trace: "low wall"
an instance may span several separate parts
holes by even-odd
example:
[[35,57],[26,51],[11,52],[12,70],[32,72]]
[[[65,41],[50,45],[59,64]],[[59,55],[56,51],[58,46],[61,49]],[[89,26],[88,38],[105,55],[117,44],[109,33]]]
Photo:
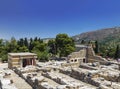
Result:
[[63,63],[62,62],[61,67],[66,67],[70,66],[75,67],[79,67],[81,65],[78,63]]
[[88,83],[97,87],[101,86],[99,85],[101,84],[93,80],[91,76],[89,74],[81,72],[75,71],[76,70],[68,71],[60,70],[61,73],[68,75],[74,78],[84,82]]
[[92,70],[97,70],[97,68],[90,66],[82,64],[81,63],[80,68],[82,68]]

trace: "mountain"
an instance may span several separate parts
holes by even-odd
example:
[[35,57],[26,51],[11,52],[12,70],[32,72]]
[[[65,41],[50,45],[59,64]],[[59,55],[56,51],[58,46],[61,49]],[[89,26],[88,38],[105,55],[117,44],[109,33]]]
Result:
[[82,33],[78,35],[76,35],[72,37],[75,41],[77,43],[79,43],[83,40],[88,40],[86,41],[92,40],[96,40],[102,43],[110,43],[108,42],[112,43],[110,42],[119,43],[120,43],[120,27],[116,27],[112,28],[107,28],[99,30],[88,32]]

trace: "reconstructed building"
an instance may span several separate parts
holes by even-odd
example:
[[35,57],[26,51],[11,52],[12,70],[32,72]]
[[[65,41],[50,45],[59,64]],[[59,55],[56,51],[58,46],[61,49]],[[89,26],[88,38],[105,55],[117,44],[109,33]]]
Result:
[[30,53],[26,52],[24,53],[8,53],[8,68],[12,68],[11,69],[15,67],[24,67],[28,65],[36,65],[36,61],[37,55],[34,53]]
[[[89,57],[88,53],[92,53],[89,55],[92,55],[93,57],[94,53],[95,52],[89,52],[92,51],[90,47],[86,46],[81,46],[77,45],[80,47],[75,47],[80,50],[78,51],[77,49],[77,52],[75,52],[71,53],[68,57],[68,62],[72,62],[70,63],[76,62],[80,62],[78,63],[82,62],[84,63],[88,62],[88,57]],[[89,49],[90,49],[90,50],[89,51]]]
[[[81,63],[84,62],[82,63],[95,62],[105,62],[106,60],[100,56],[95,55],[95,54],[93,50],[92,46],[88,45],[90,46],[83,46],[77,45],[77,50],[78,48],[77,52],[74,52],[69,55],[68,56],[68,62],[71,63]],[[79,51],[78,52],[78,50],[79,50]]]

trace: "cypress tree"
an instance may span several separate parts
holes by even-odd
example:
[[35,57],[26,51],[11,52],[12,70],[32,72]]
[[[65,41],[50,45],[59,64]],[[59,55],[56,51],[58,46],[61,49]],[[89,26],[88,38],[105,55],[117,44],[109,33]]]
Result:
[[120,50],[119,45],[117,45],[115,55],[114,59],[115,57],[115,59],[120,58]]
[[29,49],[30,53],[31,52],[34,46],[33,45],[33,40],[34,39],[30,38]]
[[28,41],[26,37],[24,40],[24,44],[28,49]]
[[24,40],[25,39],[21,38],[18,43],[18,45],[22,47],[23,45],[24,47]]
[[34,41],[38,41],[38,38],[36,37],[35,36]]
[[99,53],[99,50],[98,41],[95,41],[95,53]]

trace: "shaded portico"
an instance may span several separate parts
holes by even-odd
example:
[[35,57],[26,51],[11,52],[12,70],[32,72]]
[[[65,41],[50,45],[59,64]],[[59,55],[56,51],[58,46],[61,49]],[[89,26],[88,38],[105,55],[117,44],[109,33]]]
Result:
[[36,61],[37,55],[33,53],[28,53],[24,52],[26,53],[8,53],[8,68],[21,67],[26,67],[28,65],[36,65]]

